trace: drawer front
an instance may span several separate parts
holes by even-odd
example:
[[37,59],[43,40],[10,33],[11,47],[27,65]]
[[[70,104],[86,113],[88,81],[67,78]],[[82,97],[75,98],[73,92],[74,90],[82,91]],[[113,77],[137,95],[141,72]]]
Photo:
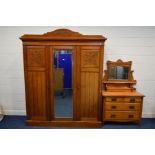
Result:
[[133,120],[137,119],[135,120],[139,119],[140,114],[141,113],[137,111],[133,112],[129,111],[127,112],[119,111],[115,112],[117,111],[106,111],[105,114],[105,119],[111,120],[115,119],[113,120],[118,119],[123,120],[128,119]]
[[105,102],[105,110],[115,110],[113,111],[121,110],[130,110],[128,111],[140,110],[141,106],[140,103],[119,103]]
[[127,102],[134,103],[138,103],[142,102],[142,98],[140,97],[106,97],[105,100],[107,102]]

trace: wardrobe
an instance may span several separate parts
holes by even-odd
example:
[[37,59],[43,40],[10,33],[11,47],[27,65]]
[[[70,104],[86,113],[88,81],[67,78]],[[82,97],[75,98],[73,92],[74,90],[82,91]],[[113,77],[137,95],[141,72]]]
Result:
[[27,125],[44,126],[64,126],[95,127],[100,127],[102,123],[102,82],[104,50],[104,43],[106,39],[103,35],[85,35],[66,29],[58,29],[51,32],[39,35],[24,35],[19,38],[22,40],[23,46],[23,53],[24,67],[25,83],[26,103],[26,107],[27,119],[26,121]]

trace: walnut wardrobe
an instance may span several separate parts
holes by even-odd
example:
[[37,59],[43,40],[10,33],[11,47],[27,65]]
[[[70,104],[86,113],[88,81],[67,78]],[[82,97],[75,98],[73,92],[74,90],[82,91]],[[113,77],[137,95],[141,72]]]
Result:
[[67,29],[60,29],[40,35],[23,35],[20,39],[22,40],[23,44],[24,69],[25,77],[26,103],[27,119],[26,121],[28,125],[57,126],[67,126],[100,127],[102,124],[102,77],[103,67],[104,47],[104,43],[106,38],[100,35],[83,35],[77,32],[72,31]]

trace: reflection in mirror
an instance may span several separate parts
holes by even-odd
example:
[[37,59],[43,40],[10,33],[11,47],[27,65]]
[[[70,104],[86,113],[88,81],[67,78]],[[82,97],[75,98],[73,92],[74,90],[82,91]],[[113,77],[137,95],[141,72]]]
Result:
[[54,52],[54,105],[55,117],[72,117],[73,113],[73,105],[72,88],[72,65],[73,61],[72,56],[72,50],[69,49],[65,50],[59,49],[55,49]]
[[109,79],[112,80],[128,80],[128,76],[129,68],[125,66],[113,66],[111,67],[110,68],[109,75]]

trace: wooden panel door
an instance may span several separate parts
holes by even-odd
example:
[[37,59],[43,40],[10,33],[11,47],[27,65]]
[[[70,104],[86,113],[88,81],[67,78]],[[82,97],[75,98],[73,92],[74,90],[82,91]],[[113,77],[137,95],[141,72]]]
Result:
[[80,114],[80,120],[87,121],[97,121],[99,118],[99,110],[101,102],[100,97],[101,96],[100,91],[101,76],[100,71],[101,70],[100,66],[102,65],[103,61],[101,58],[102,54],[102,51],[100,46],[82,46],[81,48],[80,46],[79,60],[80,58],[79,77],[79,81],[80,91],[79,89],[80,95],[79,94],[80,100],[80,110],[79,108]]
[[24,48],[24,63],[25,73],[26,93],[27,111],[27,115],[29,120],[36,120],[43,121],[48,119],[48,107],[47,102],[48,104],[47,91],[47,86],[48,82],[47,77],[47,73],[46,56],[47,58],[46,48],[43,46],[28,46]]

